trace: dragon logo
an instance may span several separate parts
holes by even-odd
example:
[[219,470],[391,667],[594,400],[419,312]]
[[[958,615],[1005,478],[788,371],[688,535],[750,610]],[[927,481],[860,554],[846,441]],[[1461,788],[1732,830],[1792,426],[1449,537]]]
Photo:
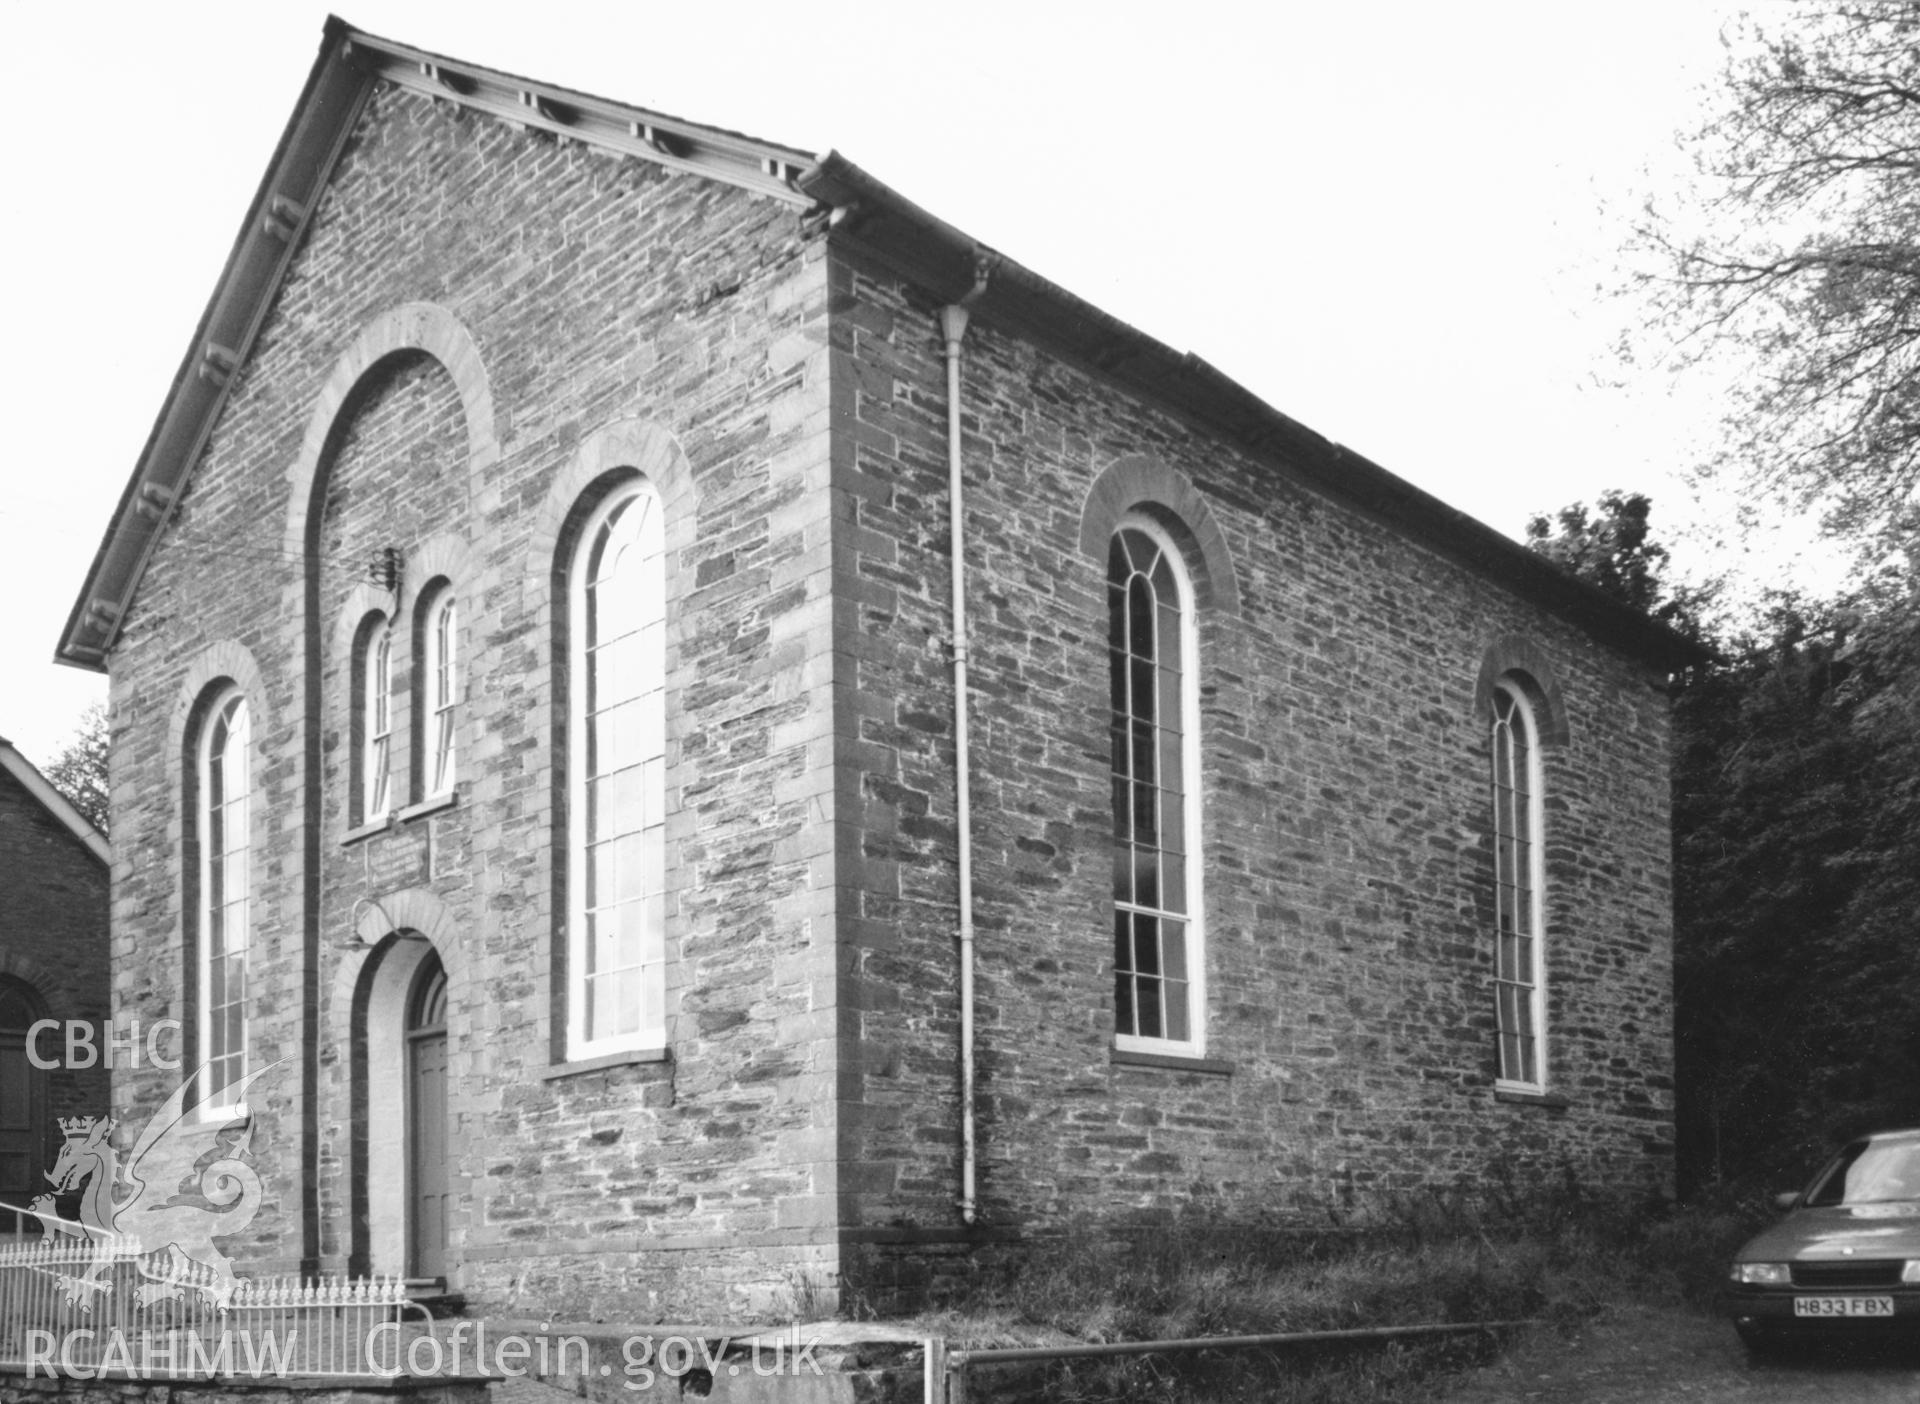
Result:
[[[148,1121],[123,1166],[111,1139],[117,1121],[87,1117],[60,1120],[64,1142],[53,1169],[45,1173],[54,1191],[37,1197],[28,1210],[42,1221],[48,1242],[72,1239],[91,1246],[80,1274],[54,1273],[68,1304],[90,1313],[94,1299],[111,1288],[108,1272],[115,1262],[132,1259],[147,1282],[135,1290],[140,1307],[182,1297],[188,1279],[216,1309],[225,1311],[237,1285],[231,1262],[212,1240],[242,1231],[254,1218],[262,1198],[261,1180],[249,1165],[252,1124],[242,1101],[251,1085],[278,1064],[250,1073],[221,1089],[188,1096],[209,1083],[210,1064],[202,1064]],[[57,1213],[56,1196],[79,1190],[77,1219]]]

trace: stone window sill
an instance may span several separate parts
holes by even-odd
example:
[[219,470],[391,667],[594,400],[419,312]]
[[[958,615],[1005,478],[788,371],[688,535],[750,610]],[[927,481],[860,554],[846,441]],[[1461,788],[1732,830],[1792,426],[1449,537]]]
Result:
[[389,831],[394,817],[391,813],[376,820],[350,828],[344,834],[341,841],[343,846],[351,846]]
[[1570,1107],[1571,1101],[1565,1094],[1550,1092],[1540,1092],[1508,1088],[1496,1088],[1494,1094],[1495,1100],[1502,1103],[1543,1107],[1551,1110],[1564,1111]]
[[1231,1076],[1235,1065],[1225,1060],[1185,1055],[1171,1055],[1116,1048],[1111,1048],[1110,1059],[1114,1065],[1131,1067],[1152,1068],[1219,1076]]
[[392,810],[378,818],[348,829],[341,838],[342,847],[350,846],[389,832],[398,826],[418,818],[454,807],[458,804],[458,791],[449,791],[403,808]]
[[404,823],[416,818],[456,806],[458,802],[458,790],[449,790],[399,810],[395,816],[398,822]]
[[540,1075],[543,1080],[552,1080],[604,1070],[610,1068],[638,1064],[663,1064],[672,1062],[671,1051],[665,1047],[622,1051],[585,1059],[552,1065]]

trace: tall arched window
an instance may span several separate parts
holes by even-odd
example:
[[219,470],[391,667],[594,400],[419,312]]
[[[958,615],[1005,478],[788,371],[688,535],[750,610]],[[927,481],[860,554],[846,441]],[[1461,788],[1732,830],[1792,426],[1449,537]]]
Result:
[[569,569],[570,713],[568,729],[569,785],[568,1057],[577,1059],[630,1049],[665,1046],[665,563],[662,509],[647,480],[634,476],[616,487],[590,515],[578,540]]
[[1496,982],[1498,1045],[1498,1084],[1519,1090],[1544,1091],[1546,1080],[1545,1037],[1544,890],[1541,833],[1542,800],[1535,723],[1526,694],[1509,678],[1496,682],[1492,699],[1492,795],[1495,860]]
[[250,720],[246,699],[231,686],[214,696],[198,741],[196,827],[198,845],[196,970],[199,1050],[202,1061],[211,1064],[205,1089],[215,1095],[245,1075],[247,1059],[248,960],[250,943],[250,817],[251,799]]
[[456,779],[456,720],[459,682],[458,669],[457,602],[452,588],[444,582],[428,594],[418,615],[423,640],[422,657],[421,720],[418,730],[422,741],[421,798],[430,798],[451,792]]
[[1129,1050],[1200,1054],[1203,1050],[1204,969],[1200,897],[1197,645],[1190,582],[1176,546],[1156,522],[1131,515],[1111,539],[1108,562],[1114,864],[1115,1046]]
[[359,823],[378,822],[390,808],[391,698],[391,630],[385,616],[374,613],[363,627],[356,665],[358,692],[356,733],[359,739]]

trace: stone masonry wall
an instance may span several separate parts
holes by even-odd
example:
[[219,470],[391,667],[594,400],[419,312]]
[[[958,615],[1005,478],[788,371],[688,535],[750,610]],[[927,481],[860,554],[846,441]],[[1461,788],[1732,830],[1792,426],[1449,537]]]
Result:
[[[107,953],[108,869],[10,774],[0,770],[0,921],[0,972],[31,986],[41,1001],[43,1016],[60,1021],[84,1021],[96,1026],[95,1047],[105,1050],[98,1029],[109,1013]],[[60,1141],[53,1124],[56,1118],[108,1114],[108,1074],[102,1059],[88,1069],[64,1068],[47,1072],[45,1118],[36,1129],[42,1136],[43,1166],[50,1169]],[[63,1033],[42,1034],[36,1046],[41,1059],[64,1059]],[[116,1060],[127,1057],[125,1050],[115,1050]]]
[[[381,971],[403,940],[430,939],[449,971],[452,1284],[477,1308],[594,1319],[753,1310],[834,1286],[831,907],[812,817],[831,814],[824,252],[788,206],[386,89],[372,100],[178,513],[159,546],[112,662],[118,857],[114,939],[121,1009],[187,1017],[183,794],[195,699],[221,677],[239,681],[255,711],[253,1058],[287,1060],[256,1087],[254,1147],[268,1198],[249,1233],[226,1245],[251,1270],[363,1268],[396,1247],[368,1242],[386,1185],[367,1166],[399,1130],[368,1110],[397,1066],[367,1067]],[[669,1061],[572,1066],[554,1050],[565,710],[553,687],[565,626],[554,597],[570,508],[623,466],[660,474],[669,513]],[[458,594],[462,687],[455,802],[420,805],[413,607],[436,576]],[[352,635],[371,608],[394,619],[395,820],[367,826],[353,808]],[[173,1086],[149,1075],[118,1089],[120,1113],[136,1119]],[[390,546],[406,561],[397,594],[369,580],[366,564]]]
[[[1381,1195],[1509,1173],[1521,1184],[1570,1166],[1590,1184],[1642,1192],[1668,1185],[1671,1129],[1667,717],[1658,677],[1481,575],[1304,486],[1291,474],[977,317],[965,340],[964,409],[971,641],[982,1225],[974,1237],[1190,1206],[1250,1216],[1362,1204]],[[846,525],[836,621],[853,664],[845,837],[849,987],[845,1132],[852,1284],[876,1300],[924,1280],[926,1245],[955,1237],[957,1181],[954,806],[942,346],[934,312],[844,250],[833,265],[837,493]],[[1131,1066],[1114,1060],[1105,562],[1080,547],[1082,513],[1103,470],[1136,459],[1192,483],[1230,559],[1238,607],[1201,611],[1208,1066]],[[1474,694],[1489,649],[1516,636],[1545,660],[1565,701],[1570,739],[1544,752],[1551,1105],[1507,1101],[1495,1094],[1488,721]]]

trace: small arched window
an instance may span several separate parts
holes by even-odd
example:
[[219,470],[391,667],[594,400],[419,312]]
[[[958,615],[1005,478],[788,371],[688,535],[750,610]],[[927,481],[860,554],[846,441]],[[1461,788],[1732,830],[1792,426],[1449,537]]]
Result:
[[1108,575],[1113,843],[1114,1007],[1116,1046],[1124,1050],[1200,1054],[1203,1050],[1204,968],[1200,895],[1198,661],[1191,586],[1182,557],[1165,531],[1149,518],[1135,515],[1124,519],[1109,546]]
[[391,630],[385,616],[374,613],[363,626],[356,664],[357,687],[355,732],[359,740],[358,773],[360,801],[358,823],[377,823],[390,809],[391,713]]
[[1495,857],[1495,976],[1498,1040],[1498,1085],[1524,1091],[1543,1091],[1546,1083],[1546,1005],[1544,907],[1544,872],[1541,837],[1542,793],[1536,727],[1531,706],[1525,693],[1511,677],[1498,680],[1493,688],[1491,733],[1493,830]]
[[247,1070],[247,1022],[251,917],[251,810],[250,715],[245,697],[230,686],[217,693],[207,708],[197,747],[196,837],[198,841],[196,940],[197,1030],[200,1056],[210,1067],[205,1089],[224,1105],[220,1092],[243,1077]]
[[665,1044],[665,558],[662,508],[650,483],[636,475],[613,489],[586,520],[569,566],[569,784],[568,1057],[574,1059]]
[[443,582],[428,593],[417,616],[422,638],[421,653],[423,686],[417,690],[422,710],[418,730],[422,740],[421,799],[430,799],[452,791],[456,777],[456,731],[459,678],[457,601],[451,586]]

